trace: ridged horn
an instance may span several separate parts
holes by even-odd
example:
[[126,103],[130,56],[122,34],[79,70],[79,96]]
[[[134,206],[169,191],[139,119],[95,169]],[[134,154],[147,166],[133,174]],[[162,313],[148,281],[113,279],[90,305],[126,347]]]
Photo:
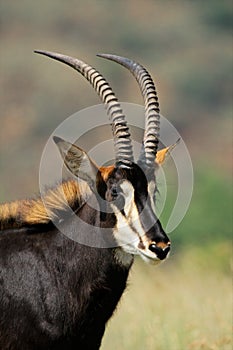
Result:
[[140,157],[139,162],[145,162],[149,166],[154,165],[156,155],[158,147],[160,126],[160,114],[158,99],[156,89],[153,80],[147,70],[140,64],[134,61],[127,58],[115,55],[109,54],[98,54],[97,56],[111,60],[116,62],[127,68],[133,75],[136,79],[138,83],[144,100],[145,108],[145,132],[144,136],[143,145]]
[[105,106],[112,125],[112,129],[114,141],[115,161],[116,166],[123,166],[130,167],[133,161],[133,152],[131,140],[128,126],[120,104],[117,99],[114,93],[109,85],[102,75],[95,69],[89,65],[80,60],[76,58],[53,52],[37,50],[33,52],[44,55],[59,61],[68,65],[83,75],[92,86],[95,90],[101,99]]

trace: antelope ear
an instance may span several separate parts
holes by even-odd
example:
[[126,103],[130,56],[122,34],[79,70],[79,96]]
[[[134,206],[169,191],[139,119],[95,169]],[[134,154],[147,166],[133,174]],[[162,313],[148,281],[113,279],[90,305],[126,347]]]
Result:
[[68,142],[60,138],[61,137],[54,136],[53,139],[57,146],[63,159],[66,166],[71,172],[75,176],[85,181],[89,184],[91,188],[95,188],[96,176],[98,170],[98,166],[91,160],[85,151],[75,145]]
[[167,155],[170,154],[170,153],[176,146],[180,141],[180,139],[178,139],[177,142],[172,145],[162,149],[157,152],[155,161],[158,165],[162,165],[165,161]]

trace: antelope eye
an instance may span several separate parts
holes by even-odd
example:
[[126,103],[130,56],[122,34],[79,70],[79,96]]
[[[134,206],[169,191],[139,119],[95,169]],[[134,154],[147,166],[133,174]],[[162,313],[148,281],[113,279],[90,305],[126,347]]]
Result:
[[116,187],[114,187],[116,186],[112,187],[111,192],[111,194],[114,199],[117,198],[118,194],[118,191]]

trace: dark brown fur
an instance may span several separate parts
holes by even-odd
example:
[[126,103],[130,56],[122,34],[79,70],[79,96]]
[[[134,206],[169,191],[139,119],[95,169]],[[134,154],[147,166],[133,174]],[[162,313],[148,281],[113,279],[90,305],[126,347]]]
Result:
[[[101,215],[101,209],[95,209],[90,204],[97,201],[96,194],[90,191],[88,185],[80,185],[74,181],[68,181],[52,190],[48,190],[43,198],[49,208],[47,213],[41,198],[12,203],[1,207],[3,222],[9,222],[11,217],[18,223],[0,232],[0,350],[61,350],[65,349],[94,350],[99,349],[106,324],[113,313],[126,286],[128,274],[133,260],[132,256],[121,248],[96,248],[102,243],[113,243],[115,238],[112,230],[116,223],[115,214],[107,210],[105,215]],[[129,180],[134,188],[136,204],[141,208],[145,207],[145,202],[148,196],[146,178],[142,171],[137,165],[133,164],[131,169],[108,168],[105,173],[102,169],[97,176],[97,191],[104,198],[111,198],[113,186],[123,179]],[[148,232],[148,237],[155,242],[163,242],[167,245],[169,241],[158,220]],[[153,218],[153,210],[149,207],[144,221],[147,226],[149,220]],[[75,209],[76,215],[66,216],[67,203]],[[58,229],[51,222],[51,217],[58,219],[63,218]],[[82,236],[87,237],[91,245],[80,244],[78,239]],[[74,241],[63,234],[64,230],[78,240]],[[166,255],[158,246],[159,254],[163,253],[162,260]],[[89,223],[88,230],[85,225],[85,221]],[[84,201],[88,196],[89,204]],[[106,201],[106,206],[110,206],[110,202]],[[77,226],[77,217],[81,220]]]

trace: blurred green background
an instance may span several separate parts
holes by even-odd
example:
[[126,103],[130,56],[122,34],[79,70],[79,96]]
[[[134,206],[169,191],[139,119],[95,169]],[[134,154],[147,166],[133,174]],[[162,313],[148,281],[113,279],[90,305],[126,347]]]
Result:
[[173,1],[131,0],[127,1],[55,0],[35,2],[28,0],[1,0],[0,5],[0,171],[0,202],[28,196],[38,191],[38,172],[41,153],[50,134],[64,119],[78,110],[100,102],[95,93],[86,82],[72,71],[33,54],[33,49],[44,49],[61,52],[81,58],[99,69],[110,82],[121,101],[143,103],[136,83],[126,70],[95,57],[98,52],[114,53],[132,58],[144,64],[156,79],[162,112],[173,124],[181,134],[191,154],[195,175],[193,198],[188,212],[183,221],[171,235],[173,249],[169,262],[157,268],[146,265],[137,259],[132,271],[128,288],[116,313],[108,325],[101,349],[157,349],[162,350],[211,349],[231,349],[231,327],[232,309],[230,268],[232,255],[231,246],[232,218],[232,77],[233,73],[232,58],[232,0],[209,0],[201,1],[177,0]]

